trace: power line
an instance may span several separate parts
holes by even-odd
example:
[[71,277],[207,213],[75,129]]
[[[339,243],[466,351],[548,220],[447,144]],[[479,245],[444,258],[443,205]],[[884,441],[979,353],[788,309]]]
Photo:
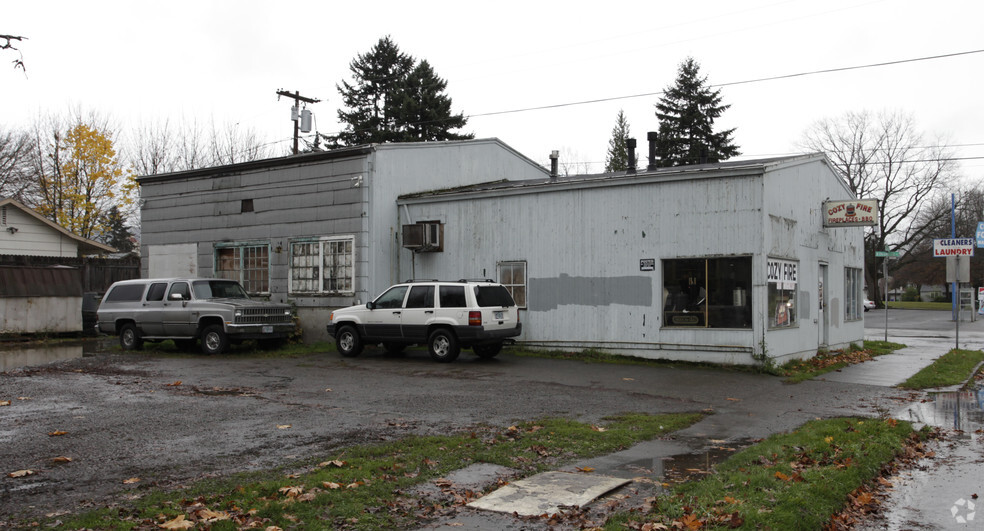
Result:
[[[710,88],[731,86],[823,74],[862,69],[880,67],[961,56],[980,53],[984,53],[984,49],[967,51],[893,61],[818,70],[746,80],[709,85]],[[595,99],[525,108],[474,114],[466,116],[467,118],[482,117],[550,109],[636,98],[658,96],[664,94],[665,90],[655,92]]]
[[[966,51],[890,61],[825,69],[820,69],[803,72],[708,85],[712,88],[733,86],[824,74],[890,66],[984,53],[984,48]],[[507,110],[478,113],[467,115],[466,119],[519,113],[561,108],[645,97],[652,97],[664,94],[665,90],[652,92],[561,103]],[[954,160],[978,160],[972,157],[964,159],[951,159]],[[283,141],[275,141],[270,144],[278,143]],[[968,146],[981,144],[965,144]],[[341,132],[335,132],[336,136]]]

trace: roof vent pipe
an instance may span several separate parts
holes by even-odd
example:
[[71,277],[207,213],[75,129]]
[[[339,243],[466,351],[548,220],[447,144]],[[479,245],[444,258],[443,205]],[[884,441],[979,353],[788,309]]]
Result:
[[628,154],[628,167],[626,171],[627,174],[636,174],[636,157],[635,153],[636,145],[636,139],[630,138],[626,139],[626,143]]
[[647,167],[647,171],[654,171],[657,169],[656,158],[656,144],[658,136],[658,132],[652,131],[647,133],[647,137],[649,149],[649,153],[648,158],[649,163]]
[[550,178],[553,179],[557,178],[558,174],[558,166],[559,152],[556,150],[552,150],[550,156],[551,163]]

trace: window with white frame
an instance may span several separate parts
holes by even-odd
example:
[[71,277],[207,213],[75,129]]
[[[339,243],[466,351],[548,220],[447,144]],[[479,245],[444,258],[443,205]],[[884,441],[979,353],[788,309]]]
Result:
[[293,240],[290,245],[290,293],[354,293],[355,258],[354,249],[354,235],[343,237],[327,237],[315,240]]
[[781,328],[798,326],[798,315],[797,294],[799,262],[787,260],[768,258],[767,264],[769,328]]
[[498,263],[499,281],[509,292],[519,308],[527,308],[527,263],[524,261],[504,261]]
[[845,320],[860,320],[863,316],[863,281],[862,270],[858,268],[845,268]]
[[215,269],[216,277],[238,281],[248,293],[253,294],[269,293],[269,244],[265,243],[226,243],[216,245],[215,252]]

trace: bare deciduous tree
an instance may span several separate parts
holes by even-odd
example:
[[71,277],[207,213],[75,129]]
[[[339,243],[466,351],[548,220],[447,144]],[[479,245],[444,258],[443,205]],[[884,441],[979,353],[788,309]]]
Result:
[[11,197],[24,203],[24,192],[31,184],[29,168],[31,160],[32,143],[30,135],[16,131],[0,130],[0,197]]
[[934,198],[947,192],[955,176],[955,165],[944,143],[940,139],[928,144],[917,130],[912,116],[901,112],[883,112],[875,114],[864,112],[849,112],[839,118],[819,120],[805,134],[800,147],[826,153],[851,190],[858,198],[879,200],[880,217],[876,229],[865,234],[865,275],[870,298],[881,301],[877,279],[881,272],[881,258],[875,257],[875,252],[886,248],[886,243],[907,252],[924,239],[940,215],[927,209]]
[[17,41],[19,42],[27,39],[26,37],[10,35],[0,35],[0,40],[4,41],[0,43],[0,50],[12,50],[18,52],[18,58],[12,61],[15,69],[20,68],[26,75],[26,68],[23,61],[23,57],[18,48],[14,47],[11,41]]

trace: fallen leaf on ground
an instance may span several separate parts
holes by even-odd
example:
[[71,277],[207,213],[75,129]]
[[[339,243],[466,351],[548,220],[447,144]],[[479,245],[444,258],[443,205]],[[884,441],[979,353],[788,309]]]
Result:
[[56,430],[48,433],[49,436],[60,436],[64,435],[68,433],[67,431]]
[[575,467],[578,471],[586,473],[590,473],[596,470],[592,467]]
[[303,493],[303,487],[295,486],[289,486],[285,487],[281,487],[278,491],[288,497],[297,497]]
[[141,481],[139,477],[133,477],[122,481],[124,485],[125,484],[133,484],[137,483]]
[[11,401],[7,400],[2,400],[4,401],[0,401],[0,406],[9,406],[11,405]]
[[70,457],[63,456],[59,456],[51,459],[53,462],[58,463],[63,463],[72,462],[73,459]]
[[277,425],[277,428],[282,430],[289,429],[293,426],[289,424],[285,424],[283,425]]
[[162,524],[159,524],[158,527],[164,529],[188,529],[195,526],[195,523],[191,521],[185,520],[185,515],[179,515],[179,516]]
[[229,513],[222,511],[215,511],[207,508],[200,510],[196,513],[199,519],[210,521],[228,520],[230,517]]
[[166,384],[166,386],[178,386],[182,385],[182,381],[179,380],[169,384]]
[[592,431],[603,432],[607,431],[607,429],[602,427],[595,426],[591,426]]
[[731,401],[737,402],[742,400],[738,398],[733,398],[729,397],[725,399],[729,401]]
[[340,460],[332,460],[328,461],[324,461],[318,464],[318,467],[329,467],[327,466],[341,467],[345,465],[345,462]]
[[325,488],[334,490],[339,488],[340,490],[341,486],[339,483],[331,482],[327,482],[327,481],[322,483],[322,484]]
[[32,399],[29,397],[24,396],[16,398],[21,401],[30,400]]
[[8,473],[7,476],[13,478],[17,478],[24,477],[35,474],[36,472],[32,470],[19,470],[14,472]]

